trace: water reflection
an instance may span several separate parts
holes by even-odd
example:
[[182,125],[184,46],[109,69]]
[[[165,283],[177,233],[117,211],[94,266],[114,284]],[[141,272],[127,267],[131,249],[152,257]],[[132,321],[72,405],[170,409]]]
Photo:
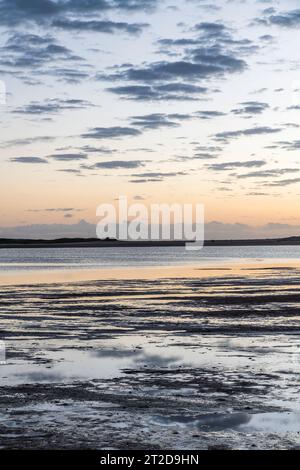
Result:
[[215,414],[199,415],[195,417],[191,417],[180,415],[174,415],[170,417],[154,417],[154,420],[158,423],[162,425],[175,425],[173,424],[195,427],[203,431],[221,431],[227,429],[235,429],[242,425],[248,423],[251,419],[251,415],[244,413],[235,413],[231,414]]
[[174,364],[182,363],[182,357],[172,355],[165,350],[160,354],[154,351],[150,352],[136,348],[132,349],[102,348],[97,350],[87,351],[69,350],[49,351],[47,355],[48,362],[52,363],[52,365],[36,364],[20,362],[9,363],[1,369],[2,374],[2,383],[6,383],[10,384],[19,383],[57,382],[82,380],[107,379],[121,376],[123,372],[137,367],[166,368]]
[[243,413],[221,414],[214,414],[200,415],[195,417],[191,417],[180,415],[174,415],[170,417],[160,416],[153,417],[154,422],[164,426],[172,426],[177,425],[197,428],[200,431],[224,431],[229,429],[247,433],[254,432],[273,433],[271,432],[284,433],[291,432],[300,433],[300,412],[272,412],[270,413],[265,413],[251,414]]

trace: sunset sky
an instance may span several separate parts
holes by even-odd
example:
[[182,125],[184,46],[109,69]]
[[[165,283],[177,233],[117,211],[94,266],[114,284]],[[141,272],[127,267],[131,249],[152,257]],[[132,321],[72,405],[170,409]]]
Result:
[[201,203],[205,205],[206,221],[255,226],[278,224],[300,226],[299,196],[300,192],[299,152],[300,148],[300,56],[299,41],[300,17],[299,0],[270,1],[265,0],[56,0],[0,0],[1,53],[0,58],[0,79],[6,90],[6,104],[1,97],[1,228],[39,224],[76,224],[82,219],[90,223],[96,223],[96,208],[101,203],[113,203],[121,195],[127,195],[129,201],[142,201],[148,205],[152,203]]

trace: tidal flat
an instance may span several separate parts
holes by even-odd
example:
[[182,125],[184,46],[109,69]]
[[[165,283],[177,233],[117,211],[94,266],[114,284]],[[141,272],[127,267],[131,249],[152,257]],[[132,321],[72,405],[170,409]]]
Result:
[[68,282],[53,282],[0,286],[0,339],[5,342],[6,360],[0,366],[0,448],[5,449],[294,449],[300,448],[300,403],[299,399],[300,377],[300,267],[282,265],[273,267],[247,267],[238,271],[228,268],[209,271],[194,269],[191,276],[141,278],[138,274],[127,279],[84,280]]

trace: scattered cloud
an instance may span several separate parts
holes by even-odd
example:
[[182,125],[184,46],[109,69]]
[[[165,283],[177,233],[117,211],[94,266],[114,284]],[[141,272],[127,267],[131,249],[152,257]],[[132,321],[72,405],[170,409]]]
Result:
[[105,147],[97,147],[89,145],[83,145],[78,149],[87,154],[94,154],[107,155],[111,155],[115,153],[116,151],[117,150]]
[[281,148],[286,150],[293,151],[300,150],[300,140],[294,140],[290,141],[280,141],[275,144],[274,143],[274,148]]
[[[195,24],[191,30],[193,37],[170,39],[162,39],[158,41],[161,54],[173,57],[172,48],[176,49],[177,60],[164,60],[136,65],[128,64],[116,65],[111,73],[97,73],[97,80],[120,81],[122,85],[107,88],[109,91],[122,97],[139,101],[154,100],[194,100],[199,98],[203,93],[207,93],[207,86],[198,83],[208,79],[225,77],[230,74],[242,72],[248,67],[244,57],[258,49],[249,39],[234,39],[232,30],[219,23],[203,23]],[[128,85],[123,84],[128,81]]]
[[144,162],[139,160],[128,161],[124,161],[114,160],[112,161],[99,162],[92,166],[93,169],[102,169],[100,168],[107,169],[135,169],[144,166]]
[[14,146],[25,146],[38,143],[49,143],[54,141],[58,138],[54,136],[34,136],[36,137],[21,138],[8,140],[1,143],[0,147],[3,148],[8,148]]
[[118,86],[107,88],[106,90],[119,96],[124,99],[139,101],[196,101],[202,98],[202,95],[208,94],[208,88],[203,86],[181,82],[182,83],[168,83],[160,85],[132,85]]
[[68,48],[62,45],[51,35],[42,35],[25,33],[17,31],[8,38],[5,45],[0,48],[1,57],[0,60],[0,66],[5,67],[7,73],[13,72],[18,69],[20,77],[26,77],[26,71],[30,71],[34,77],[45,74],[47,69],[51,69],[50,64],[55,64],[55,68],[52,68],[52,73],[54,73],[56,66],[59,71],[59,64],[68,64],[74,66],[79,64],[83,65],[84,60],[79,56],[75,54]]
[[140,127],[144,129],[152,129],[167,128],[178,127],[179,125],[175,120],[171,120],[170,116],[165,114],[157,113],[141,116],[133,116],[131,124],[135,127]]
[[233,114],[240,115],[245,115],[247,116],[261,114],[270,107],[267,103],[256,101],[248,101],[246,102],[240,103],[239,107],[234,109],[231,111]]
[[238,179],[249,178],[261,178],[278,177],[283,175],[287,173],[293,173],[299,171],[297,168],[283,168],[279,169],[270,169],[258,171],[251,172],[244,174],[240,174],[236,175]]
[[[140,31],[143,25],[138,23],[115,22],[107,19],[103,19],[103,14],[115,12],[123,12],[125,13],[143,11],[152,12],[156,7],[159,0],[0,0],[0,25],[5,27],[28,26],[31,24],[46,27],[56,27],[65,30],[80,30],[107,33],[112,33],[120,31],[131,34],[135,34]],[[89,19],[93,16],[93,20]]]
[[107,33],[112,34],[118,32],[124,32],[135,35],[139,34],[150,25],[146,23],[136,23],[118,22],[106,20],[83,20],[77,19],[73,20],[64,18],[66,19],[58,19],[53,21],[52,25],[53,27],[69,31],[86,32],[90,32]]
[[17,163],[36,164],[44,164],[49,162],[45,159],[40,157],[25,157],[21,156],[19,157],[15,157],[10,159],[11,162]]
[[87,132],[81,135],[83,138],[100,140],[103,139],[109,139],[125,137],[132,137],[141,135],[141,131],[137,129],[129,127],[123,127],[116,126],[112,127],[98,127],[92,128]]
[[50,212],[57,213],[64,212],[62,213],[69,212],[78,212],[83,211],[83,209],[71,208],[46,208],[44,209],[28,209],[28,212],[32,212],[36,213],[43,212]]
[[56,154],[50,155],[47,157],[57,161],[66,161],[64,162],[73,161],[85,160],[87,159],[87,155],[82,153],[66,153],[62,154]]
[[211,111],[208,110],[204,111],[199,111],[194,114],[199,117],[201,119],[209,119],[226,116],[226,113],[219,111]]
[[288,179],[285,179],[269,183],[267,184],[270,186],[282,187],[291,185],[295,184],[300,183],[300,178],[292,178]]
[[210,164],[205,166],[210,170],[219,171],[228,170],[232,170],[240,168],[245,168],[260,167],[265,165],[267,163],[263,160],[252,160],[250,161],[244,161],[246,162],[240,161],[226,162]]
[[262,18],[258,19],[257,22],[261,24],[270,26],[274,25],[286,28],[298,28],[300,25],[300,9],[298,9],[282,12],[277,12],[273,9],[266,11],[266,15]]
[[132,183],[161,182],[165,179],[168,178],[187,175],[187,173],[183,171],[174,171],[170,172],[146,172],[138,174],[134,174],[132,175],[133,179],[131,181]]
[[243,71],[246,65],[244,61],[228,56],[224,56],[212,49],[211,51],[207,50],[197,50],[197,54],[194,50],[194,61],[183,60],[170,62],[165,61],[149,63],[143,67],[136,67],[130,66],[126,69],[121,70],[113,74],[99,77],[105,80],[117,80],[143,82],[172,82],[172,80],[178,80],[188,78],[191,80],[201,80],[216,76],[222,76],[228,73]]
[[260,127],[257,127],[240,130],[232,131],[226,131],[218,133],[215,136],[216,140],[224,141],[225,142],[236,138],[248,136],[255,136],[260,135],[273,134],[281,132],[283,130],[280,128],[275,128],[264,126]]
[[95,106],[88,101],[79,99],[62,99],[55,98],[51,99],[47,99],[41,102],[36,101],[32,101],[28,104],[20,107],[17,107],[11,111],[15,114],[30,115],[37,115],[39,116],[43,114],[58,114],[63,111],[76,110],[80,110]]

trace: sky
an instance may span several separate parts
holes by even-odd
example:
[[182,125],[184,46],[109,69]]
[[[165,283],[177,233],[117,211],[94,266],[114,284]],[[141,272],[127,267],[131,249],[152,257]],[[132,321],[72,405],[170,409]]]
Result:
[[118,0],[0,0],[0,120],[2,127],[0,142],[1,170],[0,235],[18,236],[26,225],[27,235],[33,237],[59,226],[60,234],[74,232],[97,222],[96,209],[100,203],[116,203],[120,195],[126,195],[129,202],[158,203],[203,203],[205,208],[205,222],[216,232],[234,238],[241,228],[244,236],[286,235],[300,234],[299,194],[300,190],[299,152],[300,80],[300,53],[299,46],[300,10],[297,0]]

